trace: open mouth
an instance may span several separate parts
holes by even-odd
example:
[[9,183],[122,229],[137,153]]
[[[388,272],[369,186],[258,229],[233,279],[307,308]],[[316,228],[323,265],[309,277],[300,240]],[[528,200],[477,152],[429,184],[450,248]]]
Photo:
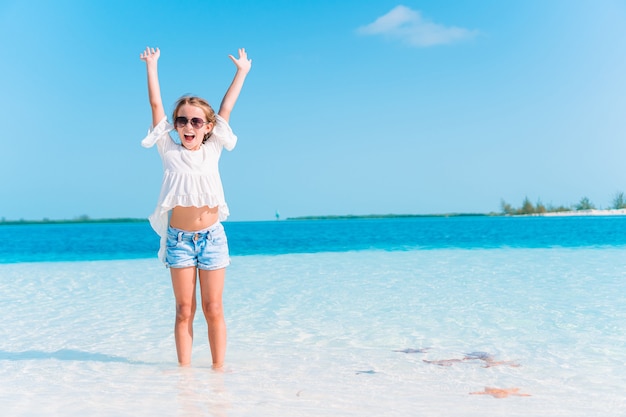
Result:
[[195,139],[195,135],[191,134],[184,134],[183,137],[185,141],[189,142],[194,140]]

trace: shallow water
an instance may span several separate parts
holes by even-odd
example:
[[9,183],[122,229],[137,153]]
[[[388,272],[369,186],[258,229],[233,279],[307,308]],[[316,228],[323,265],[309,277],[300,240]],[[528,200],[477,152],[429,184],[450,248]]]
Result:
[[[417,415],[424,416],[621,416],[626,405],[626,248],[620,247],[555,248],[440,249],[392,251],[372,250],[302,254],[234,256],[228,272],[224,299],[229,335],[226,372],[212,372],[204,320],[198,315],[192,368],[177,368],[173,335],[173,304],[168,271],[155,260],[17,263],[0,265],[0,312],[4,318],[0,333],[0,407],[5,415],[78,415],[309,416]],[[487,352],[497,360],[514,363],[488,367],[483,360],[468,360],[444,366],[423,362],[462,358],[469,352]],[[488,387],[515,388],[532,396],[499,398],[470,394]],[[422,353],[394,352],[407,349],[427,349]]]

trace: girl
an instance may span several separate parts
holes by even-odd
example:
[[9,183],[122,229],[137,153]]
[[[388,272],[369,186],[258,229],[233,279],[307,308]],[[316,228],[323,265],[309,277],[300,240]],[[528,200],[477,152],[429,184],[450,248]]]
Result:
[[[181,366],[190,365],[193,336],[193,321],[196,309],[196,283],[199,279],[203,312],[208,326],[208,336],[214,370],[223,367],[226,345],[226,328],[222,305],[222,295],[225,277],[225,267],[230,263],[226,236],[221,222],[229,215],[218,169],[218,162],[222,149],[233,150],[237,140],[228,123],[230,115],[251,67],[251,62],[243,48],[238,51],[240,57],[229,56],[237,68],[234,78],[223,99],[217,114],[205,100],[197,97],[182,97],[176,104],[173,114],[173,125],[167,121],[160,93],[157,66],[160,53],[158,48],[146,48],[139,57],[146,63],[149,98],[152,111],[152,127],[142,142],[142,146],[151,147],[156,144],[163,163],[164,174],[161,192],[156,210],[150,217],[151,226],[161,237],[159,257],[170,270],[176,305],[175,338],[178,361]],[[171,138],[170,132],[175,129],[180,139],[180,145]]]

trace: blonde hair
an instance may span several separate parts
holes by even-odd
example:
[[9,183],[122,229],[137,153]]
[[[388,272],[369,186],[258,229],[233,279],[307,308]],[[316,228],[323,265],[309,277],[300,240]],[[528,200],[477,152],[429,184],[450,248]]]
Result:
[[175,120],[181,107],[188,104],[202,109],[205,114],[206,118],[206,122],[211,122],[213,125],[213,129],[204,136],[203,143],[207,141],[211,135],[216,124],[217,120],[215,112],[208,102],[202,98],[194,96],[182,96],[176,103],[173,113],[173,120]]

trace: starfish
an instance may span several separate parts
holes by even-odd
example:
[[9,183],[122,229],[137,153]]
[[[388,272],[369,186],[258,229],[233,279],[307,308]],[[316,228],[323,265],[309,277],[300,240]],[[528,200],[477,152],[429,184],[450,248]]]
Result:
[[494,366],[504,365],[508,365],[512,367],[519,367],[520,365],[512,361],[496,361],[492,355],[486,352],[472,352],[465,355],[464,360],[472,360],[476,359],[484,361],[487,364],[482,367],[488,368]]
[[482,367],[487,368],[494,366],[507,365],[511,367],[520,367],[521,365],[516,363],[512,361],[501,361],[485,360],[486,364]]
[[482,352],[478,351],[476,352],[472,352],[465,355],[464,359],[469,360],[474,359],[478,359],[487,361],[491,361],[493,360],[493,356],[486,352]]
[[427,352],[429,348],[422,348],[418,349],[410,348],[406,348],[408,349],[398,350],[393,350],[393,352],[397,352],[409,354],[414,353],[423,353]]
[[461,362],[465,359],[446,359],[442,360],[438,360],[434,361],[427,360],[423,360],[424,362],[441,366],[452,366],[454,362],[455,363]]
[[483,367],[488,368],[494,366],[507,365],[513,367],[519,367],[520,365],[512,361],[496,361],[492,355],[488,353],[484,352],[472,352],[467,354],[461,359],[447,359],[434,361],[424,360],[424,362],[441,366],[451,366],[455,363],[474,360],[481,360],[485,362],[485,366],[484,364]]
[[520,388],[508,388],[500,389],[502,388],[485,387],[484,391],[476,392],[470,392],[469,395],[490,395],[496,398],[504,398],[510,396],[524,396],[522,397],[532,396],[529,394],[519,393]]
[[373,374],[378,373],[374,370],[372,369],[368,370],[364,370],[356,371],[356,375],[363,374]]

